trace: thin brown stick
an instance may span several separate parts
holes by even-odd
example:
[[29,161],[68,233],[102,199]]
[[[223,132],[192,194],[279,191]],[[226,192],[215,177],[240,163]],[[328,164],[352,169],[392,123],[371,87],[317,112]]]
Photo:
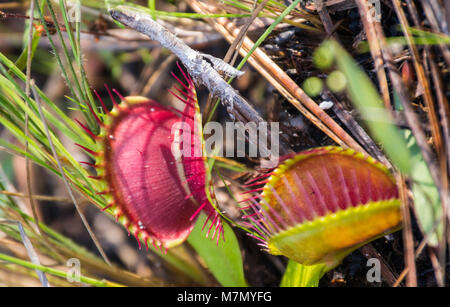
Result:
[[[434,181],[439,190],[444,214],[444,225],[447,225],[445,218],[448,210],[447,173],[447,168],[443,166],[442,162],[445,151],[437,114],[432,97],[431,92],[430,85],[428,80],[417,49],[414,43],[406,16],[400,4],[399,0],[393,0],[393,4],[398,18],[399,18],[402,29],[412,55],[413,60],[417,77],[424,90],[423,98],[424,98],[425,105],[428,109],[427,115],[431,126],[431,131],[440,165],[439,166],[435,165],[433,170],[435,174],[432,173]],[[445,267],[445,256],[446,244],[439,243],[439,253],[441,265],[443,265],[438,269],[442,271]],[[443,284],[444,275],[437,270],[437,266],[433,263],[437,280],[439,284]],[[430,56],[427,47],[424,52],[426,57]],[[431,17],[429,13],[427,17]],[[431,173],[431,166],[429,165]]]
[[[424,45],[425,55],[428,60],[430,71],[431,76],[436,90],[435,93],[438,105],[440,118],[441,118],[441,123],[443,134],[443,138],[444,142],[442,150],[444,150],[447,154],[447,161],[450,161],[450,127],[449,122],[450,112],[448,103],[447,98],[444,93],[444,89],[441,78],[439,74],[437,66],[434,60],[432,49],[428,45]],[[415,4],[411,0],[407,0],[408,10],[414,22],[414,26],[419,29],[422,29],[417,10]],[[447,164],[448,170],[450,170],[450,163]],[[446,64],[450,67],[450,62]],[[444,152],[440,156],[443,158]],[[444,175],[441,177],[445,177],[445,173],[441,173]],[[441,159],[441,161],[445,161],[445,159]],[[435,31],[437,26],[435,25]],[[444,51],[442,55],[445,55]]]
[[370,11],[367,0],[356,0],[356,1],[367,38],[369,43],[370,49],[371,54],[374,61],[374,64],[377,75],[379,85],[385,107],[387,110],[391,109],[390,97],[386,74],[384,68],[383,58],[382,57],[380,45],[378,41],[374,24],[379,22],[375,21],[373,17],[369,17]]
[[[425,15],[433,31],[437,32],[442,32],[447,35],[449,35],[448,27],[444,26],[441,22],[444,22],[444,18],[440,11],[440,7],[435,0],[431,1],[427,0],[422,1],[422,6],[424,10]],[[443,58],[447,66],[447,69],[450,69],[450,52],[449,48],[447,44],[439,43],[439,47],[441,50]],[[448,2],[448,0],[444,0],[444,2]],[[437,14],[441,16],[437,16]]]
[[[268,1],[269,0],[263,0],[259,5],[255,7],[253,11],[251,16],[244,26],[241,28],[236,38],[230,46],[228,51],[224,58],[225,63],[226,62],[230,62],[232,55],[235,51],[235,50],[239,49],[243,42],[245,36],[249,28],[258,15],[262,10]],[[233,62],[231,62],[231,65],[233,65]],[[255,3],[253,4],[256,4],[256,0]]]
[[424,95],[423,95],[425,104],[428,109],[427,113],[431,126],[431,130],[435,146],[437,150],[438,156],[442,153],[443,143],[438,120],[432,97],[429,82],[426,77],[422,63],[417,49],[412,38],[409,25],[405,14],[400,4],[399,0],[393,0],[393,4],[398,18],[399,18],[403,32],[411,52],[412,57],[418,80],[421,84],[424,90]]
[[[443,212],[443,223],[444,235],[447,230],[450,231],[450,199],[449,184],[450,162],[450,126],[449,121],[450,117],[450,113],[448,101],[445,95],[441,77],[436,64],[430,57],[430,68],[432,77],[436,90],[436,94],[440,117],[441,117],[441,124],[443,128],[444,142],[446,154],[446,160],[443,154],[440,160],[440,166],[442,177],[442,190],[443,198],[442,196]],[[443,266],[444,266],[446,250],[445,248],[441,248],[440,258]],[[443,244],[447,244],[447,250],[450,250],[450,236],[444,236],[443,241],[447,240],[447,242],[443,242]]]
[[431,261],[433,269],[435,274],[435,278],[439,287],[444,287],[444,275],[442,269],[444,268],[445,270],[445,262],[443,267],[442,265],[441,265],[438,257],[436,254],[435,250],[434,250],[430,247],[428,247],[429,257]]
[[[395,282],[392,286],[397,288],[407,275],[409,271],[409,269],[407,266],[400,274]],[[426,245],[427,241],[425,238],[424,238],[419,245],[416,251],[415,252],[414,259],[416,260],[423,250]]]
[[410,208],[406,190],[407,188],[405,183],[405,179],[402,175],[398,174],[396,177],[398,186],[399,194],[401,201],[402,205],[403,227],[403,232],[402,230],[404,244],[403,245],[404,250],[405,254],[405,262],[408,269],[407,280],[407,287],[417,287],[417,275],[415,262],[414,249],[414,240],[412,232],[412,227],[410,213]]
[[[422,239],[420,243],[415,252],[415,259],[417,259],[427,245],[428,239],[429,241],[429,237],[430,236],[426,235]],[[393,287],[397,287],[403,280],[406,276],[409,270],[409,269],[407,266],[401,273],[395,283],[394,283]]]
[[333,36],[337,42],[338,41],[338,36],[335,32],[334,34],[335,28],[335,26],[334,26],[330,16],[326,5],[324,5],[323,0],[315,0],[314,2],[318,13],[323,25],[326,32],[328,36]]
[[388,69],[390,79],[395,90],[396,91],[404,109],[404,115],[409,127],[411,130],[421,151],[423,158],[427,164],[434,182],[440,191],[441,189],[441,185],[439,171],[434,160],[434,155],[428,143],[424,132],[421,128],[419,119],[412,106],[408,93],[393,59],[392,55],[385,38],[383,30],[379,24],[374,24],[376,32],[380,45],[384,61]]
[[437,103],[441,120],[441,124],[443,132],[443,135],[445,142],[444,144],[446,148],[445,150],[447,155],[447,162],[448,172],[450,172],[450,114],[449,103],[447,98],[445,94],[444,86],[436,64],[431,57],[429,58],[430,66],[431,73],[434,85],[436,89],[435,94],[436,92]]
[[[386,64],[392,84],[403,106],[405,118],[415,138],[424,159],[428,167],[434,183],[438,189],[442,199],[447,196],[443,191],[440,171],[435,161],[435,157],[427,141],[425,134],[420,125],[420,122],[416,113],[412,106],[409,95],[392,58],[391,52],[387,46],[386,40],[380,25],[375,25],[377,36],[381,47],[383,58]],[[394,5],[397,4],[397,9],[399,2],[394,0]],[[404,271],[402,276],[406,275],[406,271]]]
[[[442,215],[442,226],[445,233],[448,224],[447,221],[449,210],[449,201],[450,203],[448,192],[449,179],[448,172],[448,163],[450,160],[445,159],[446,155],[445,152],[448,147],[448,143],[450,139],[444,139],[444,143],[441,149],[442,151],[439,155],[439,164],[440,172],[442,175],[441,179],[442,189],[441,193]],[[438,70],[430,52],[428,47],[424,51],[424,63],[428,64],[427,68],[432,76],[435,87],[435,91],[441,113],[442,115],[442,108],[440,107],[445,99],[444,93],[439,81],[439,77],[437,76]],[[439,244],[439,249],[437,253],[441,266],[441,270],[445,270],[447,243],[445,236],[444,235]],[[442,127],[445,127],[445,123],[449,118],[441,118]],[[448,135],[448,130],[446,134],[444,131],[444,135]],[[442,284],[444,284],[445,280],[442,280]],[[438,276],[437,272],[435,276]],[[443,279],[444,275],[442,275]]]

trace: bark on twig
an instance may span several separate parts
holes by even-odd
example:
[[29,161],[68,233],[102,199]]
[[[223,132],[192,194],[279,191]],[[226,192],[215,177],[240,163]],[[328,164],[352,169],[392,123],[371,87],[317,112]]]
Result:
[[[169,31],[151,18],[149,15],[125,6],[118,6],[110,11],[111,16],[116,20],[148,36],[152,39],[157,41],[164,47],[170,50],[179,58],[193,78],[195,82],[200,83],[207,87],[211,94],[218,97],[226,107],[230,117],[234,120],[243,118],[245,122],[250,122],[261,123],[263,120],[247,101],[221,77],[220,72],[224,73],[229,76],[238,77],[243,74],[232,66],[218,58],[209,55],[203,54],[191,48]],[[290,151],[288,147],[280,143],[280,154],[284,154]]]
[[380,27],[380,22],[375,20],[370,14],[369,4],[364,0],[357,0],[356,3],[358,7],[366,35],[370,46],[370,50],[372,57],[374,61],[374,66],[376,71],[380,89],[381,91],[383,100],[386,110],[392,110],[389,91],[387,79],[386,74],[384,68],[384,64],[382,56],[379,42],[377,38],[376,29],[376,22]]
[[158,41],[161,45],[174,53],[182,62],[195,81],[201,83],[207,87],[212,94],[219,97],[226,105],[228,111],[234,120],[235,114],[235,106],[239,109],[240,113],[250,120],[257,122],[263,121],[251,107],[234,89],[223,80],[217,70],[224,72],[228,75],[239,76],[243,73],[238,71],[228,64],[219,59],[208,55],[204,55],[188,46],[182,41],[164,27],[155,21],[148,15],[123,6],[119,6],[110,11],[111,16],[116,20],[148,36],[152,39]]
[[[339,145],[343,147],[349,147],[361,152],[366,153],[365,149],[363,148],[323,110],[319,106],[271,59],[258,47],[247,61],[290,102],[295,107],[309,120]],[[234,41],[239,32],[235,25],[226,18],[212,19],[215,29],[220,33],[230,42]],[[254,42],[247,36],[245,35],[242,47],[239,51],[243,57],[253,48]],[[196,11],[202,11],[209,12],[199,1],[194,1],[189,4]]]

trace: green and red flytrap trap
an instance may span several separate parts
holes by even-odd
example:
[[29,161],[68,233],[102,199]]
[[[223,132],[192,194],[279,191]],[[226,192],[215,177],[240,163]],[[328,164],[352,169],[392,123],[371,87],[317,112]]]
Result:
[[265,185],[254,190],[260,194],[245,200],[250,204],[242,209],[254,212],[245,216],[249,221],[248,225],[258,233],[256,237],[267,251],[272,254],[286,256],[304,265],[325,264],[330,268],[338,264],[349,253],[372,240],[399,229],[401,218],[400,202],[395,181],[386,167],[372,158],[353,150],[332,146],[327,146],[308,150],[285,157],[275,170],[258,178],[250,185]]

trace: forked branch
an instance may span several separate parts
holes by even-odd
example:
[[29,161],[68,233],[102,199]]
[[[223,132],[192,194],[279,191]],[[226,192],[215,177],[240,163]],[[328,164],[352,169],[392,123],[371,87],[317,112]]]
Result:
[[[209,55],[203,54],[191,48],[164,27],[155,21],[147,14],[131,8],[123,6],[118,6],[110,11],[111,16],[116,20],[148,36],[152,39],[157,41],[164,47],[170,50],[179,58],[195,81],[207,87],[211,94],[219,98],[226,107],[230,117],[234,120],[259,123],[264,121],[248,102],[233,88],[224,80],[219,72],[232,77],[238,77],[244,74],[232,66],[220,59]],[[288,153],[289,149],[280,144],[280,154]]]

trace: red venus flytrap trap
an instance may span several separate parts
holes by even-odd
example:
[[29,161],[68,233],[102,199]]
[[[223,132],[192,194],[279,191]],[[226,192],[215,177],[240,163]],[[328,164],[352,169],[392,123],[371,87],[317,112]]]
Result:
[[271,254],[283,255],[301,264],[310,266],[320,264],[328,271],[337,265],[347,255],[361,246],[377,238],[399,229],[401,222],[401,204],[394,179],[386,167],[372,158],[351,149],[329,146],[309,150],[286,157],[275,170],[258,178],[252,185],[265,184],[262,188],[256,189],[260,194],[245,201],[251,204],[243,209],[247,211],[251,209],[253,213],[245,216],[249,221],[252,227],[259,235],[260,244]]
[[204,211],[208,217],[212,222],[207,234],[215,227],[212,236],[218,242],[223,230],[219,215],[208,201],[206,194],[206,159],[202,154],[202,123],[195,89],[192,79],[179,67],[187,84],[185,84],[173,74],[183,88],[176,88],[180,95],[172,93],[185,104],[183,111],[169,109],[148,98],[135,96],[125,98],[113,90],[122,99],[118,105],[110,92],[114,107],[110,112],[97,94],[106,115],[102,121],[94,110],[90,109],[101,128],[99,134],[95,135],[85,126],[79,123],[96,142],[96,148],[92,149],[76,144],[95,158],[95,164],[87,163],[96,169],[97,175],[90,178],[100,180],[104,190],[96,194],[103,194],[108,204],[103,210],[111,209],[115,216],[138,241],[140,247],[140,240],[145,243],[147,249],[150,244],[159,249],[164,250],[182,243],[190,235],[199,212]]

